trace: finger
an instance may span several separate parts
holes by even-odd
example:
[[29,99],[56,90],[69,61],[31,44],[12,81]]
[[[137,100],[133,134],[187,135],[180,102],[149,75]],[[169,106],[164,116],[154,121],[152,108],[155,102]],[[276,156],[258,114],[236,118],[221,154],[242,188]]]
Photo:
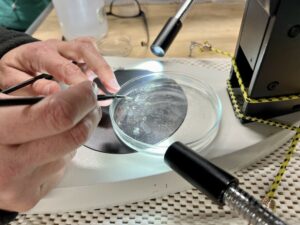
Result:
[[[87,75],[89,80],[96,83],[94,80],[97,78],[98,79],[94,72],[87,70],[85,72]],[[112,100],[107,100],[103,101],[98,101],[98,105],[101,106],[107,106],[111,104],[112,102]],[[106,94],[103,90],[98,87],[99,91],[98,92],[99,95],[104,95]]]
[[5,94],[0,93],[0,99],[1,99],[5,98],[3,99],[8,98],[15,98],[15,96],[13,96]]
[[[16,69],[6,67],[1,69],[0,73],[4,75],[0,76],[0,86],[2,90],[12,87],[23,82],[32,78],[32,76]],[[35,95],[35,93],[31,87],[29,84],[28,86],[24,87],[10,94],[22,96],[31,95]]]
[[31,165],[32,168],[34,168],[59,159],[63,157],[73,151],[81,145],[86,142],[94,130],[97,126],[100,120],[101,116],[99,109],[95,109],[90,113],[78,124],[73,128],[60,134],[49,137],[42,138],[25,144],[20,145],[17,151],[15,156],[16,160],[20,161],[22,165]]
[[6,68],[2,68],[0,72],[1,73],[0,80],[0,85],[1,89],[5,89],[16,85],[27,80],[32,78],[33,76],[16,69],[5,67]]
[[29,73],[35,74],[39,72],[52,74],[57,80],[69,84],[76,84],[82,82],[87,79],[85,75],[78,66],[74,65],[71,61],[60,55],[57,51],[57,44],[59,41],[48,40],[50,41],[36,42],[23,45],[6,54],[2,59],[5,65],[16,68],[20,70],[25,71]]
[[48,80],[44,79],[39,79],[41,80],[38,80],[32,84],[32,88],[34,92],[38,95],[47,95],[45,96],[59,92],[61,89],[59,84],[55,81]]
[[69,60],[63,57],[57,53],[53,51],[49,51],[47,55],[45,54],[40,54],[40,55],[39,59],[31,63],[33,64],[36,71],[44,71],[54,76],[57,80],[70,85],[72,84],[76,84],[84,81],[88,79],[87,78],[86,76],[77,65],[74,64]]
[[[87,44],[85,43],[92,44],[96,49],[98,48],[95,39],[91,37],[79,37],[74,40],[66,42],[59,43],[58,46],[59,52],[65,56],[63,57],[69,58],[67,59],[73,60],[78,64],[86,64],[82,55],[78,54],[78,52],[70,50],[70,46],[73,44],[77,45],[78,44]],[[62,52],[61,51],[61,50],[67,50]]]
[[120,88],[115,76],[111,68],[104,59],[99,53],[92,42],[88,40],[82,40],[78,41],[74,40],[75,41],[60,43],[58,46],[58,50],[61,55],[65,57],[74,59],[75,60],[83,60],[87,64],[88,68],[94,72],[99,78],[105,87],[109,92],[117,92]]
[[68,130],[73,127],[97,106],[96,94],[98,91],[92,86],[90,80],[68,88],[68,89],[47,97],[41,101],[31,106],[24,106],[4,107],[0,108],[0,125],[3,129],[0,129],[0,142],[3,144],[18,144],[45,137],[61,133]]

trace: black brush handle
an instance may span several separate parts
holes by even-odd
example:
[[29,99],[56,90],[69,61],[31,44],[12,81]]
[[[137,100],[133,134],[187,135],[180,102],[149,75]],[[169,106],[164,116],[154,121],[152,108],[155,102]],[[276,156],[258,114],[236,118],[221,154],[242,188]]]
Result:
[[[36,103],[40,101],[46,97],[23,97],[21,98],[10,98],[0,99],[0,107],[5,106],[9,106],[26,105],[31,105]],[[125,96],[115,95],[97,95],[97,100],[100,101],[117,98],[125,98]]]
[[20,89],[28,85],[32,84],[36,81],[40,79],[45,79],[52,80],[53,78],[54,77],[48,74],[42,74],[40,75],[39,75],[23,82],[16,85],[8,88],[2,91],[1,92],[1,93],[6,94],[8,94]]
[[5,225],[9,223],[15,219],[18,216],[18,212],[14,212],[10,211],[0,210],[0,225]]
[[182,26],[182,25],[181,21],[178,18],[172,17],[170,18],[169,18],[165,25],[151,46],[151,50],[156,56],[163,57],[172,43],[175,38],[180,30]]
[[10,98],[0,99],[0,107],[6,106],[10,106],[25,105],[31,105],[36,103],[43,99],[45,97],[23,97],[21,98]]

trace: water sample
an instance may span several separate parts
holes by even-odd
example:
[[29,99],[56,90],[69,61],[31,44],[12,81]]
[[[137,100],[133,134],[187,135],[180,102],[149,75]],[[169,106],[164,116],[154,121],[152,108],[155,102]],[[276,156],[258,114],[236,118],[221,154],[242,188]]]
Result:
[[129,98],[119,100],[115,108],[114,116],[114,120],[118,127],[128,136],[138,141],[148,144],[154,145],[170,137],[176,132],[183,122],[186,116],[188,107],[186,95],[180,86],[174,80],[167,77],[159,77],[154,79],[150,77],[149,79],[144,79],[139,85],[135,85],[134,88],[128,87],[129,89],[124,92]]

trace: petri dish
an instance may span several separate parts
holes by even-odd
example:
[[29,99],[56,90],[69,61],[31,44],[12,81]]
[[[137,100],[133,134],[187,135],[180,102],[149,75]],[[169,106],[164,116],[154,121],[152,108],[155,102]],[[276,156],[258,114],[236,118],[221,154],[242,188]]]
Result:
[[163,155],[169,146],[174,142],[179,141],[198,152],[202,152],[214,139],[218,131],[222,113],[222,108],[221,103],[217,95],[211,87],[201,81],[186,74],[181,74],[171,71],[165,71],[152,73],[136,78],[130,80],[123,84],[118,94],[127,96],[126,98],[120,99],[114,99],[109,109],[111,121],[114,132],[121,142],[134,150],[148,154],[155,155]]

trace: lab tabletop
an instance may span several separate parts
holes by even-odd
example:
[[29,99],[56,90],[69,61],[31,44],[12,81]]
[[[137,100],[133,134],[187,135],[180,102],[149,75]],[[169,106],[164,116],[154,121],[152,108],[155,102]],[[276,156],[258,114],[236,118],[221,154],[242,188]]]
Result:
[[[183,26],[176,39],[168,51],[166,57],[189,57],[189,48],[192,41],[199,42],[209,41],[219,48],[233,53],[235,49],[244,8],[244,2],[239,3],[222,3],[216,4],[212,3],[196,4],[192,7],[189,13],[183,23]],[[138,17],[125,19],[119,18],[112,16],[107,16],[109,29],[108,33],[104,41],[108,40],[118,42],[124,41],[129,44],[132,48],[127,57],[156,57],[151,53],[149,48],[145,48],[141,46],[141,42],[146,42],[147,37],[144,23],[142,18]],[[174,15],[179,5],[177,4],[143,4],[142,9],[145,14],[149,29],[149,43],[152,43],[169,17]],[[33,34],[34,37],[43,40],[54,38],[55,39],[62,39],[62,34],[59,25],[58,19],[54,9],[51,12]],[[205,53],[195,55],[198,57],[216,57],[216,54]],[[125,56],[121,54],[118,56]]]

